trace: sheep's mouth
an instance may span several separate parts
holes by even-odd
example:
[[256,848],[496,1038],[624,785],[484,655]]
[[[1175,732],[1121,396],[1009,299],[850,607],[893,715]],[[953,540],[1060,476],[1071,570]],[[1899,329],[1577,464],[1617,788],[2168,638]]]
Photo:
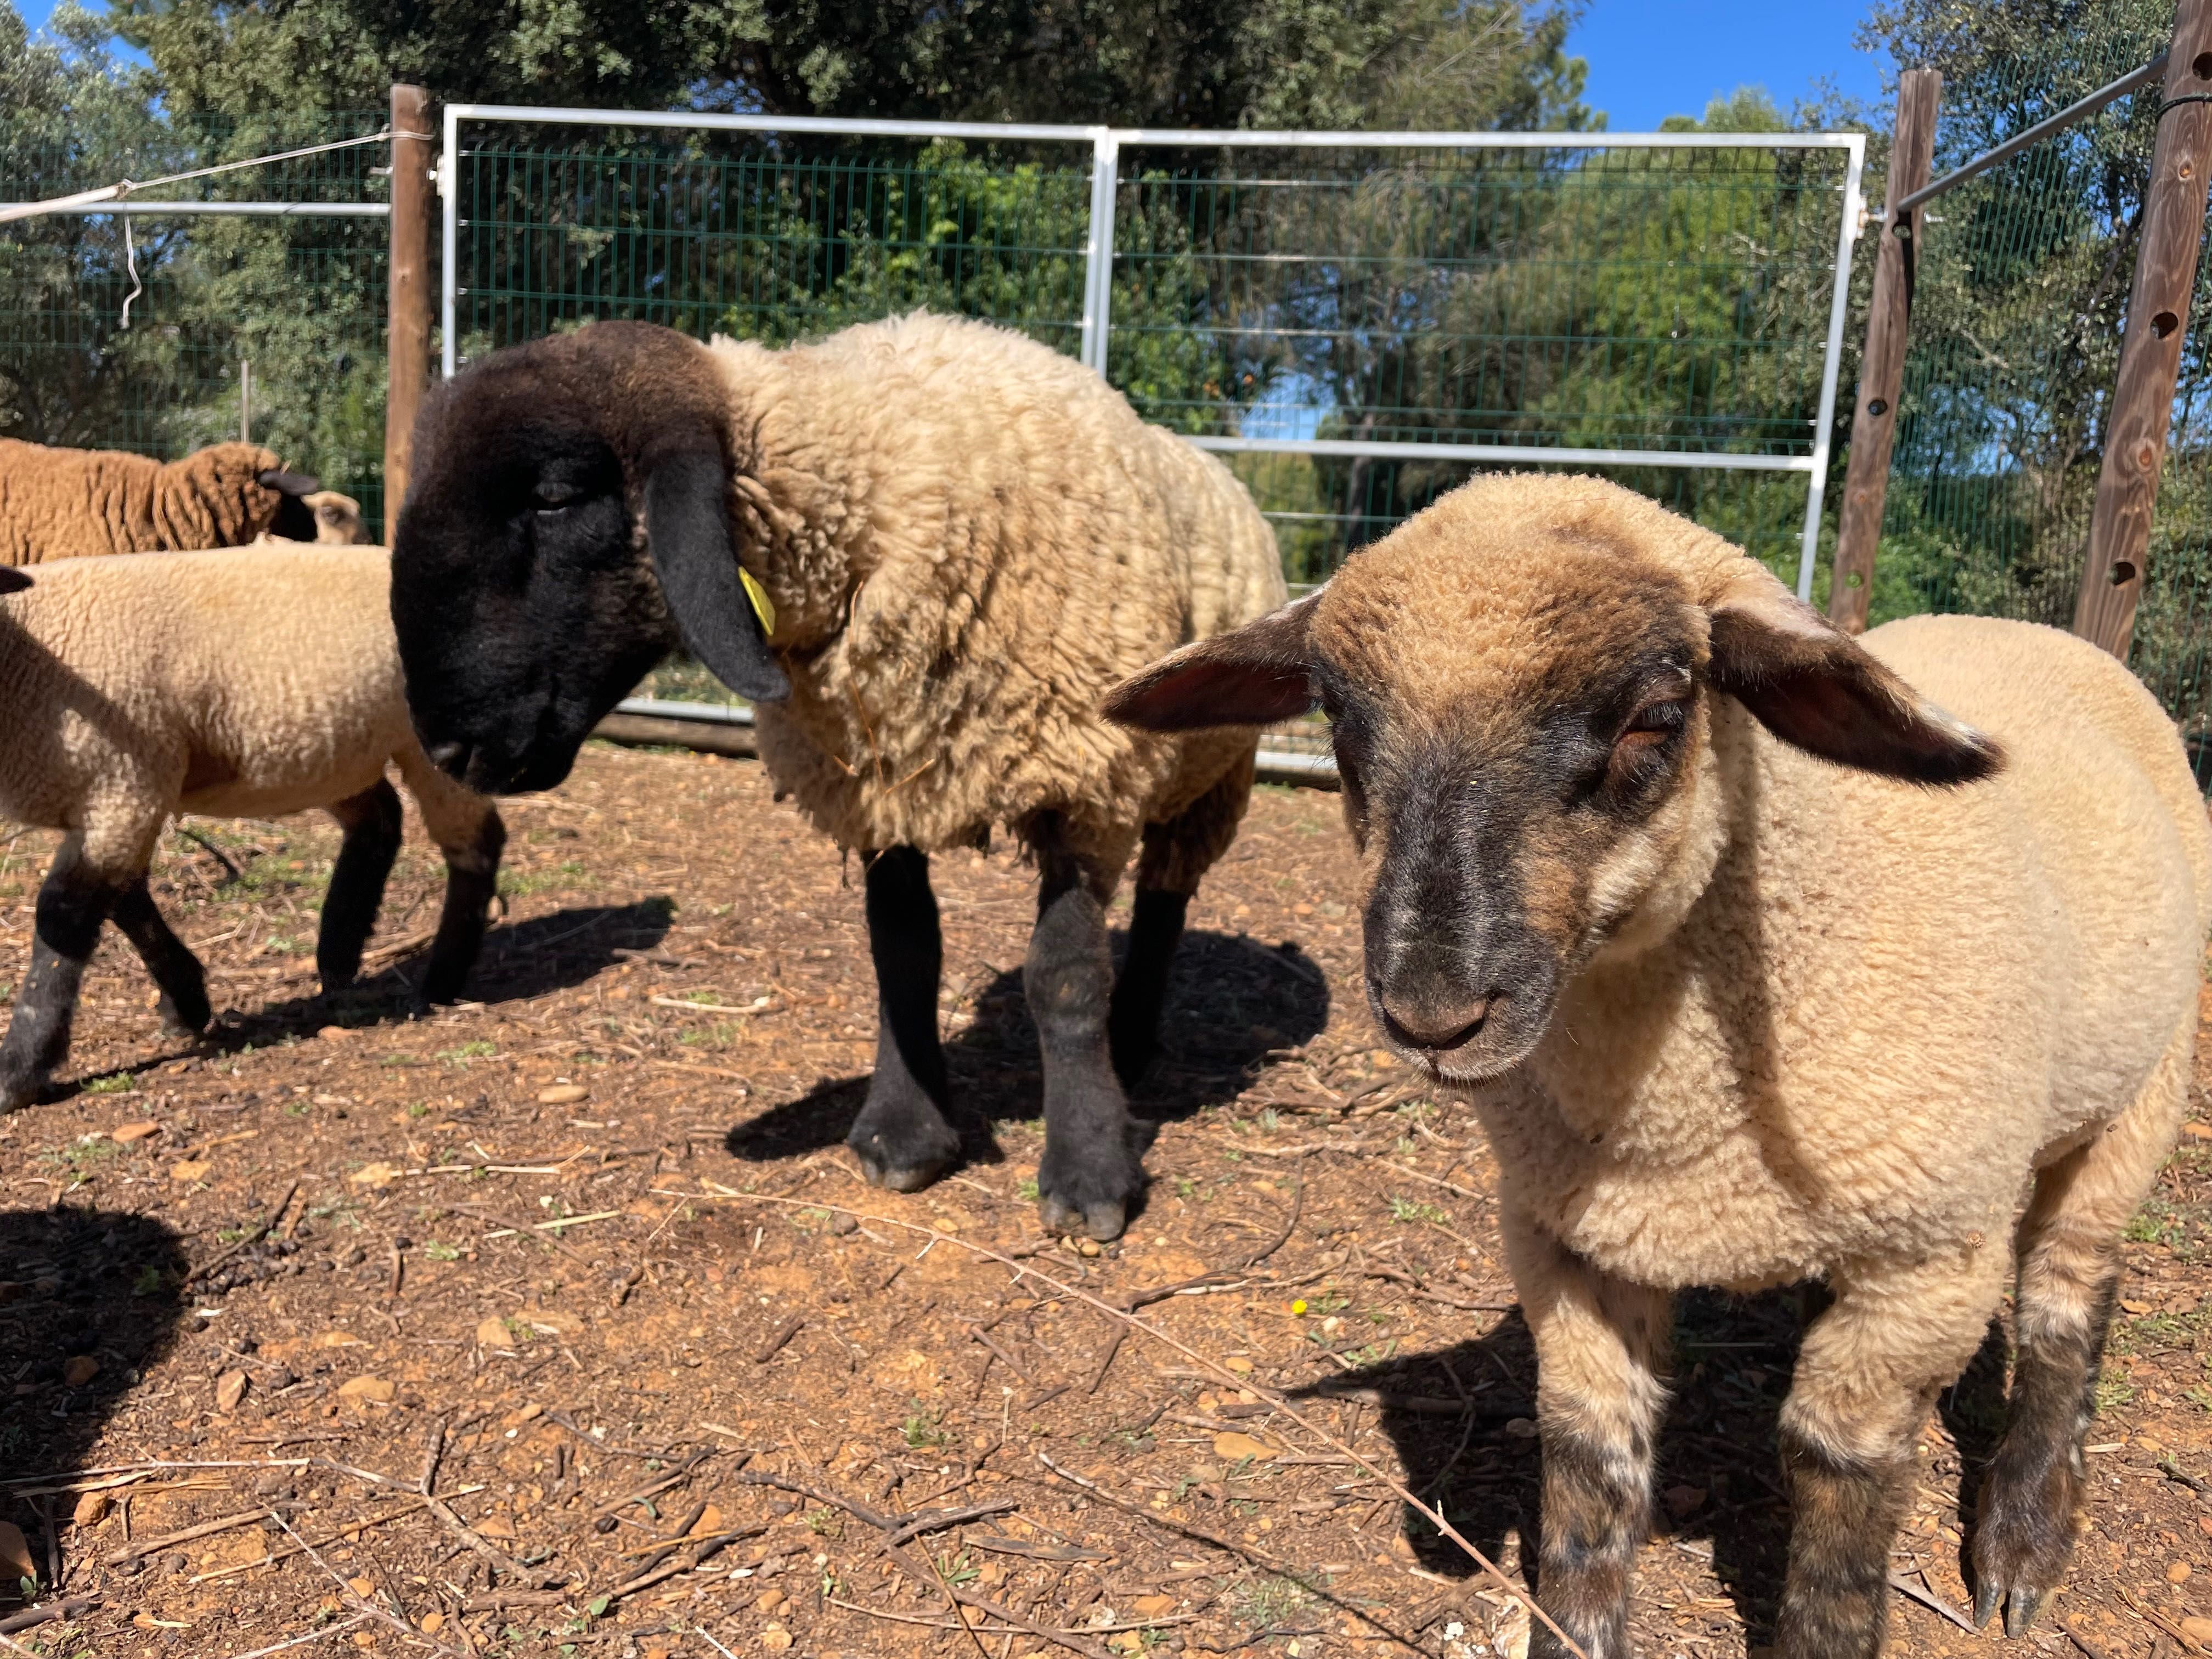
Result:
[[1401,1028],[1385,1008],[1380,987],[1370,975],[1366,983],[1370,1014],[1389,1048],[1434,1080],[1455,1086],[1472,1086],[1493,1081],[1518,1066],[1533,1051],[1549,1022],[1551,998],[1545,995],[1541,1010],[1513,1006],[1501,999],[1490,1002],[1482,1018],[1441,1042],[1421,1042]]

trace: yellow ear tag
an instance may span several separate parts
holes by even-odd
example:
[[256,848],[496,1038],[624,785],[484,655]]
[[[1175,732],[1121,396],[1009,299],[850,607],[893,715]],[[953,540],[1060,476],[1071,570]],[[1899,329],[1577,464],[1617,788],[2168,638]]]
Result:
[[738,573],[745,593],[761,624],[764,635],[772,636],[776,627],[775,607],[762,585],[750,572],[740,566]]

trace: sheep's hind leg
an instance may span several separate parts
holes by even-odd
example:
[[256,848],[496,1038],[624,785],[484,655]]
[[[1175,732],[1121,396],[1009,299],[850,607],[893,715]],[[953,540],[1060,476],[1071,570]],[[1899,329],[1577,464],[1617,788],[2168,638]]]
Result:
[[908,845],[864,855],[866,922],[878,994],[878,1030],[876,1060],[866,1103],[847,1139],[870,1183],[897,1191],[912,1191],[929,1184],[958,1157],[960,1143],[943,1115],[950,1093],[937,1021],[942,951],[939,913],[930,884],[927,854]]
[[4,1040],[0,1040],[0,1111],[15,1109],[35,1102],[69,1051],[75,1010],[84,969],[118,893],[116,884],[98,876],[84,860],[82,837],[73,835],[64,842],[36,899],[31,960],[18,993]]
[[1185,925],[1188,905],[1204,874],[1231,843],[1249,800],[1255,768],[1249,752],[1194,802],[1168,821],[1146,825],[1134,887],[1133,908],[1123,968],[1113,988],[1109,1023],[1110,1053],[1115,1073],[1124,1091],[1134,1090],[1156,1055],[1168,974]]
[[145,877],[142,876],[115,897],[112,916],[134,947],[160,990],[159,1014],[164,1029],[177,1035],[196,1035],[205,1030],[213,1012],[206,993],[204,970],[196,956],[171,929],[153,901]]
[[[1513,1277],[1534,1342],[1538,1364],[1538,1417],[1543,1468],[1539,1584],[1540,1605],[1590,1659],[1620,1659],[1628,1652],[1627,1616],[1632,1561],[1649,1532],[1655,1439],[1668,1398],[1662,1369],[1671,1332],[1670,1299],[1665,1291],[1632,1285],[1601,1273],[1550,1239],[1508,1217],[1505,1233]],[[1531,1628],[1530,1659],[1554,1659],[1568,1650],[1540,1623]]]
[[2007,1255],[2002,1239],[1990,1239],[1911,1265],[1838,1275],[1832,1281],[1837,1299],[1806,1333],[1781,1422],[1782,1454],[1794,1504],[1787,1572],[1774,1646],[1780,1659],[1869,1659],[1882,1650],[1892,1599],[1887,1580],[1889,1555],[1911,1490],[1917,1435],[1937,1391],[1954,1380],[1978,1347],[2000,1298]]
[[343,830],[343,842],[325,895],[318,938],[317,967],[325,993],[349,986],[358,974],[362,956],[381,904],[389,875],[401,844],[403,817],[398,794],[387,780],[380,778],[372,787],[328,808]]
[[1097,873],[1066,849],[1055,816],[1044,813],[1027,828],[1040,871],[1039,914],[1024,963],[1024,992],[1042,1048],[1047,1145],[1038,1171],[1041,1218],[1047,1230],[1109,1240],[1120,1236],[1143,1178],[1125,1095],[1113,1063],[1108,1031],[1115,978]]
[[2119,1238],[2175,1139],[2183,1116],[2194,1044],[2194,1009],[2141,1096],[2108,1129],[2039,1172],[2017,1237],[2016,1353],[2005,1435],[1979,1492],[1972,1556],[1975,1574],[1975,1621],[1984,1625],[2002,1607],[2007,1635],[2018,1636],[2033,1622],[2058,1588],[2073,1549],[2086,1483],[2083,1447],[2092,1419],[2102,1352],[2120,1275]]

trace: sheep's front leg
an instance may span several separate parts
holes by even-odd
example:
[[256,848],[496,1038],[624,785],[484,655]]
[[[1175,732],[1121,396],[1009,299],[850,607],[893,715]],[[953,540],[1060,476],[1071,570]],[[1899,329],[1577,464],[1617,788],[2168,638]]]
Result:
[[1781,1421],[1782,1455],[1793,1505],[1787,1574],[1774,1644],[1780,1659],[1870,1659],[1882,1650],[1889,1612],[1888,1559],[1911,1487],[1915,1439],[1936,1393],[1956,1378],[1978,1348],[1999,1301],[2006,1251],[2001,1237],[1911,1266],[1856,1270],[1832,1280],[1837,1300],[1806,1332]]
[[1115,978],[1098,873],[1066,849],[1051,815],[1045,815],[1028,830],[1040,869],[1039,912],[1024,964],[1024,993],[1042,1048],[1047,1143],[1037,1176],[1042,1223],[1049,1230],[1109,1241],[1121,1234],[1143,1178],[1123,1089],[1114,1067],[1109,1030]]
[[206,993],[204,970],[196,956],[170,928],[152,899],[146,878],[143,875],[116,897],[111,915],[131,942],[159,988],[159,1016],[165,1030],[179,1035],[195,1035],[205,1030],[213,1012]]
[[85,967],[118,894],[118,884],[98,875],[84,859],[82,836],[72,834],[61,848],[36,900],[32,954],[3,1041],[0,1039],[0,1110],[12,1110],[35,1102],[68,1054],[76,1006]]
[[930,1183],[958,1157],[959,1142],[943,1115],[950,1093],[937,1020],[943,952],[939,914],[930,883],[927,854],[908,845],[863,855],[870,948],[878,989],[878,1034],[875,1064],[866,1103],[847,1139],[869,1182],[896,1191],[913,1191]]
[[[1634,1556],[1649,1533],[1656,1436],[1668,1399],[1663,1371],[1672,1331],[1668,1294],[1607,1275],[1520,1220],[1507,1218],[1506,1239],[1515,1284],[1534,1341],[1538,1364],[1538,1419],[1543,1467],[1539,1589],[1541,1607],[1591,1659],[1620,1659],[1629,1652],[1626,1627]],[[1540,1622],[1531,1631],[1530,1659],[1554,1659],[1568,1651]]]

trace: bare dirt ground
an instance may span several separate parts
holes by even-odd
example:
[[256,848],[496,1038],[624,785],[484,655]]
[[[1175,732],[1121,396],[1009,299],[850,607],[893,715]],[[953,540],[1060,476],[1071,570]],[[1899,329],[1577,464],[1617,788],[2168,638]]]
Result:
[[[1376,1048],[1358,995],[1348,848],[1331,795],[1268,790],[1196,904],[1171,997],[1166,1057],[1138,1104],[1160,1121],[1150,1201],[1125,1240],[1094,1255],[1039,1237],[1027,1186],[1041,1147],[1035,1050],[1018,987],[1031,884],[1006,852],[936,860],[948,940],[945,1016],[971,1162],[929,1192],[902,1199],[865,1188],[840,1146],[871,1063],[873,1006],[857,886],[749,763],[592,747],[562,791],[511,804],[507,904],[465,1006],[411,1018],[406,977],[442,872],[411,831],[367,985],[328,1003],[313,996],[313,927],[336,838],[322,823],[197,825],[240,872],[181,836],[165,847],[155,893],[210,966],[222,1029],[205,1044],[162,1041],[145,976],[112,933],[89,976],[67,1095],[0,1122],[0,1633],[40,1654],[241,1655],[291,1642],[408,1651],[653,1655],[1387,1655],[1473,1659],[1515,1635],[1509,1601],[1368,1472],[1273,1411],[1258,1391],[1277,1389],[1516,1571],[1537,1508],[1532,1356],[1494,1245],[1494,1170],[1464,1109],[1433,1101]],[[2197,1650],[2212,1616],[2212,1309],[2205,1267],[2212,1129],[2194,1125],[2136,1227],[2092,1455],[2095,1491],[2070,1585],[2024,1650],[2107,1659]],[[1786,1528],[1772,1437],[1807,1296],[1684,1299],[1658,1529],[1640,1560],[1635,1630],[1646,1655],[1735,1656],[1769,1641]],[[1953,1626],[1975,1475],[2000,1425],[2004,1349],[1997,1335],[1924,1434],[1915,1509],[1898,1556],[1893,1651],[1965,1656],[1993,1644]],[[0,848],[0,986],[21,978],[48,836]],[[1236,1386],[1091,1307],[1212,1274],[1139,1315],[1229,1370]],[[28,1625],[17,1591],[71,1618]]]

